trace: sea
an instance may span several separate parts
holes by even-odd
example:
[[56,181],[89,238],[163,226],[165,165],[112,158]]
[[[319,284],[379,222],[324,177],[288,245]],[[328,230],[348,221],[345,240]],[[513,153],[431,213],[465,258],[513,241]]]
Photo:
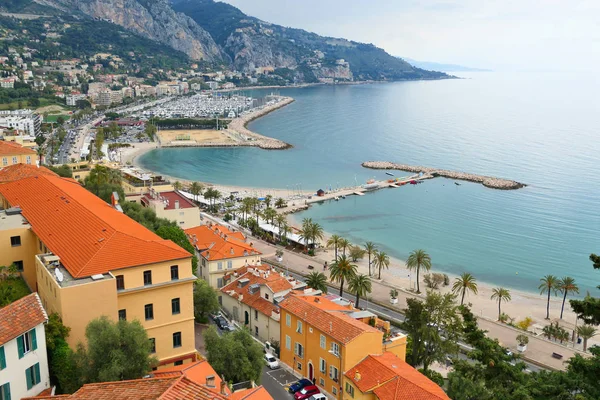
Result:
[[[291,194],[298,190],[327,190],[364,183],[370,178],[381,179],[390,178],[385,172],[362,168],[361,163],[370,159],[456,170],[517,180],[528,185],[524,189],[508,191],[490,189],[478,184],[438,178],[420,184],[382,190],[316,205],[295,216],[299,219],[311,218],[321,224],[326,232],[338,234],[357,244],[372,241],[394,258],[404,260],[413,249],[425,249],[431,256],[434,269],[456,275],[470,271],[480,282],[537,293],[541,277],[550,274],[575,277],[582,296],[589,292],[598,296],[599,272],[593,270],[589,255],[600,250],[600,80],[576,73],[562,72],[479,72],[458,74],[463,79],[327,86],[277,90],[280,94],[294,97],[294,103],[250,123],[249,129],[291,143],[293,148],[282,151],[270,151],[253,148],[174,148],[153,150],[137,160],[144,168],[184,179],[260,188],[284,188]],[[270,90],[244,92],[253,96],[265,96]],[[391,171],[396,176],[407,176],[401,171]]]

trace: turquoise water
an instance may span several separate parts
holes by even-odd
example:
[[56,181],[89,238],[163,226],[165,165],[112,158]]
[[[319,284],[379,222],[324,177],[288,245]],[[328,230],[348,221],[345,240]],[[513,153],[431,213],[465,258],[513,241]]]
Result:
[[468,270],[482,281],[535,292],[540,277],[548,273],[574,276],[583,292],[594,291],[600,279],[594,274],[588,259],[589,253],[600,251],[600,178],[598,171],[600,102],[596,101],[600,83],[574,74],[521,74],[477,73],[460,80],[288,89],[280,92],[295,98],[295,102],[250,124],[250,129],[291,143],[295,148],[284,151],[267,151],[250,148],[200,149],[159,149],[146,154],[139,160],[143,167],[169,175],[189,179],[245,186],[313,189],[352,185],[372,177],[385,178],[385,172],[362,169],[359,163],[369,160],[382,160],[460,170],[514,179],[529,184],[527,188],[515,191],[499,191],[464,182],[458,187],[452,181],[438,178],[419,185],[379,191],[361,197],[353,196],[341,201],[315,206],[296,217],[310,217],[321,223],[327,232],[342,234],[354,242],[374,241],[394,256],[404,260],[414,248],[424,248],[431,254],[435,269],[457,274]]

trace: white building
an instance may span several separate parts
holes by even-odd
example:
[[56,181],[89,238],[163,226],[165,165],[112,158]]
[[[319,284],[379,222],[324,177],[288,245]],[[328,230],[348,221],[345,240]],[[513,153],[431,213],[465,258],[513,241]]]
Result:
[[66,104],[69,106],[76,106],[77,101],[86,99],[86,95],[84,94],[74,94],[66,96]]
[[36,396],[50,387],[49,371],[48,366],[44,325],[47,321],[48,317],[37,294],[33,293],[10,304],[0,309],[0,399],[19,399],[26,397]]
[[215,90],[218,89],[219,85],[219,83],[215,81],[210,81],[206,83],[210,88],[211,90]]
[[20,109],[22,110],[8,111],[0,111],[0,126],[9,127],[23,131],[30,135],[39,135],[41,128],[41,118],[39,115],[28,109]]

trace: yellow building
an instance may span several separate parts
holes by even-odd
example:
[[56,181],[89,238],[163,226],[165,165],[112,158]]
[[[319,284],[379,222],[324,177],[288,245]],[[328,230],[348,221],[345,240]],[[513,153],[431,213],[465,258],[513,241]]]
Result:
[[290,366],[305,377],[316,382],[317,386],[337,399],[341,399],[343,394],[344,373],[368,354],[383,354],[383,332],[352,317],[355,310],[350,303],[334,302],[323,296],[304,296],[290,295],[279,303],[281,310],[281,361]]
[[164,218],[176,222],[178,226],[184,229],[195,227],[200,225],[200,210],[192,201],[188,199],[177,190],[163,192],[159,192],[151,188],[148,193],[141,196],[139,200],[142,206],[153,209],[158,218]]
[[35,165],[37,161],[37,153],[30,148],[24,147],[18,143],[0,140],[0,169],[11,165],[20,164],[31,164]]
[[87,161],[83,161],[79,162],[71,163],[66,164],[72,169],[73,179],[83,182],[88,175],[90,174],[91,170],[91,164]]
[[1,257],[11,261],[23,260],[23,275],[29,287],[38,292],[48,313],[58,312],[71,331],[67,342],[72,346],[85,339],[85,328],[90,320],[105,315],[112,319],[139,320],[146,329],[161,365],[170,365],[191,361],[196,359],[193,308],[193,283],[196,279],[192,272],[190,254],[172,242],[161,238],[89,192],[73,180],[40,174],[0,185],[0,204],[11,217],[4,227],[0,226]]
[[185,230],[190,242],[194,247],[199,260],[198,276],[208,282],[211,287],[219,289],[225,285],[225,275],[245,266],[257,266],[261,265],[261,253],[253,247],[252,243],[247,243],[245,236],[239,231],[234,232],[224,226],[218,225],[203,225]]
[[15,129],[2,131],[0,127],[0,135],[4,141],[13,142],[22,146],[28,148],[32,149],[37,147],[37,143],[35,141],[35,135],[30,135],[23,131]]

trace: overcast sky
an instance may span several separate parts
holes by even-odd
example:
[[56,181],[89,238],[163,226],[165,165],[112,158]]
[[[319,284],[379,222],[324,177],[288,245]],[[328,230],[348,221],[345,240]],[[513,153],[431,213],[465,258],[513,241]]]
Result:
[[419,60],[461,64],[467,66],[497,69],[540,70],[596,70],[600,64],[600,0],[408,0],[225,0],[248,14],[273,23],[308,30],[323,35],[348,38],[356,41],[372,43],[383,48],[391,54]]

